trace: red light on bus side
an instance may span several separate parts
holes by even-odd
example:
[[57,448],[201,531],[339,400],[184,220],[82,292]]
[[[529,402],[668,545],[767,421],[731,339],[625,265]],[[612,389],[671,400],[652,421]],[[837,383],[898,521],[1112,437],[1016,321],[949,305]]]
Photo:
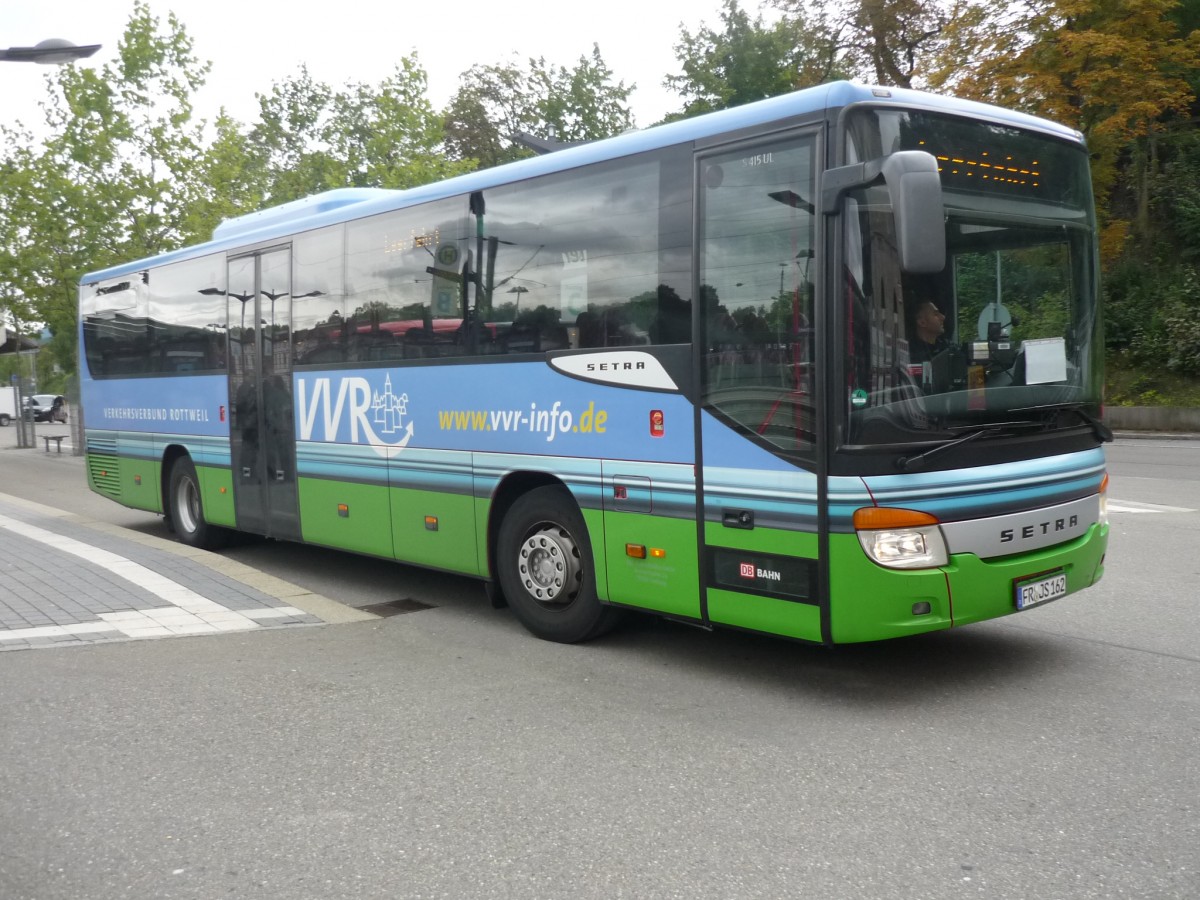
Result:
[[219,408],[219,422],[225,422],[225,406],[221,405]]
[[665,430],[665,421],[663,412],[660,410],[652,410],[650,413],[650,433],[652,437],[660,437],[664,436]]

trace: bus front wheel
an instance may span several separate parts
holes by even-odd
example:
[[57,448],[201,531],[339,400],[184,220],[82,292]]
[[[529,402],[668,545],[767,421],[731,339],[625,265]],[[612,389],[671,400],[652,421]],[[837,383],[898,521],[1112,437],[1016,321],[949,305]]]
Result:
[[216,549],[223,545],[226,531],[205,521],[198,478],[194,465],[189,457],[183,456],[176,460],[171,469],[169,488],[169,512],[172,529],[180,540],[187,545],[203,549]]
[[591,639],[611,629],[620,618],[620,611],[602,604],[597,596],[590,543],[583,518],[570,495],[562,488],[547,486],[530,491],[515,502],[501,524],[497,547],[497,567],[500,584],[509,605],[520,622],[538,638],[571,644]]

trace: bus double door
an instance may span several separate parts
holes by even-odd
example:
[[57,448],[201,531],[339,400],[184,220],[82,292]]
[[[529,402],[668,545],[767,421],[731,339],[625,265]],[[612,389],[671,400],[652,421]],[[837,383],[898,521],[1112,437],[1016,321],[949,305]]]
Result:
[[242,530],[290,540],[301,539],[297,494],[290,329],[291,307],[291,250],[284,247],[232,258],[228,262],[229,393],[231,458],[237,527]]

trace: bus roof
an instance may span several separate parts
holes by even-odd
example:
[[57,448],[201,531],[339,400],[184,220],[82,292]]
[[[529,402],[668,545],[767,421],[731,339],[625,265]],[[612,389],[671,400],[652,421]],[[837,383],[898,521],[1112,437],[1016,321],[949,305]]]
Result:
[[822,110],[835,110],[856,103],[890,104],[978,117],[1003,124],[1041,131],[1066,140],[1082,141],[1078,131],[1022,113],[980,103],[911,90],[874,87],[839,81],[740,106],[580,145],[543,155],[408,189],[348,188],[337,189],[223,221],[214,231],[213,240],[83,275],[86,284],[139,272],[147,268],[283,237],[304,231],[565,170],[787,119]]

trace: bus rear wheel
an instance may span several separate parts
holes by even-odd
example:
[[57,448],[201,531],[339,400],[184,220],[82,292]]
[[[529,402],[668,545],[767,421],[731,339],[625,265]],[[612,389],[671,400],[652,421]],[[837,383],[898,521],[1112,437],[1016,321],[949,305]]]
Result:
[[190,546],[209,550],[216,549],[224,545],[227,532],[223,529],[205,522],[198,477],[193,463],[189,457],[183,456],[176,460],[171,469],[169,485],[169,515],[172,528],[179,540]]
[[538,638],[565,643],[585,641],[609,631],[619,620],[621,612],[600,602],[597,596],[590,543],[582,515],[565,489],[548,486],[530,491],[515,502],[501,524],[497,545],[497,567],[500,584],[509,605],[520,622]]

